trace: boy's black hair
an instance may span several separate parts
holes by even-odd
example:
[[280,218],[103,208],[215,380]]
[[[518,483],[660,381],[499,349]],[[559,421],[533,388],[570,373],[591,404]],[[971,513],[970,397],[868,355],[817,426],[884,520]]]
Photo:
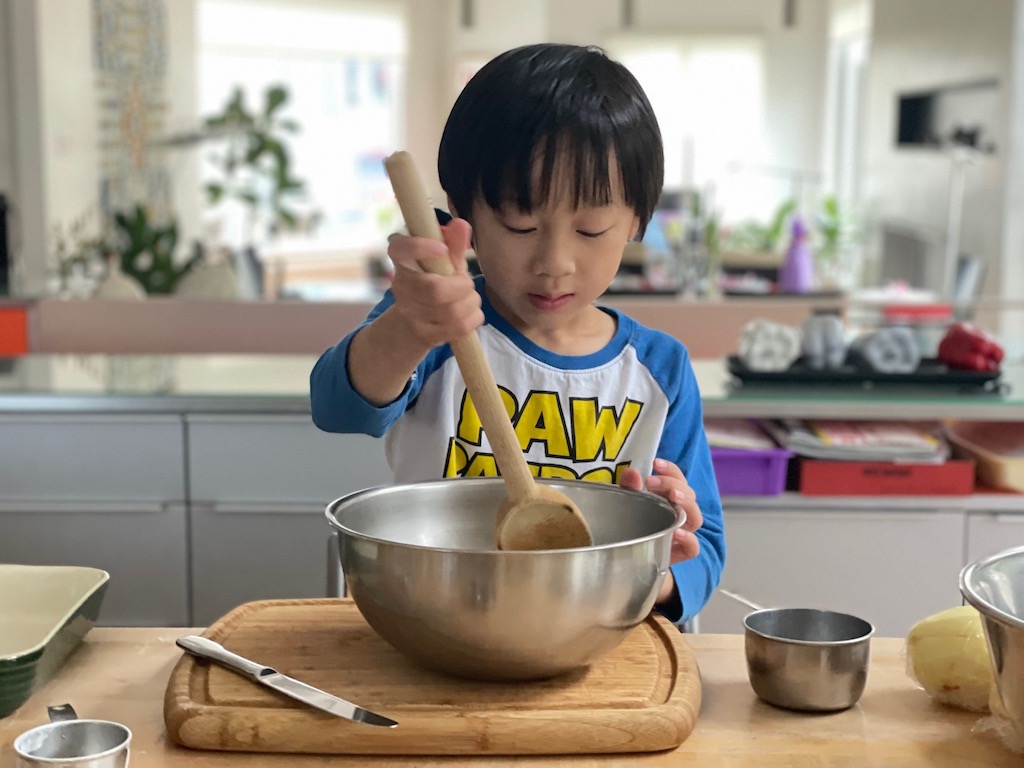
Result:
[[[509,50],[487,63],[466,85],[452,109],[440,142],[438,165],[440,182],[461,217],[471,218],[473,202],[480,198],[493,210],[509,203],[528,213],[548,199],[556,160],[567,159],[573,172],[573,204],[605,205],[611,201],[609,154],[613,153],[619,170],[625,203],[638,215],[641,236],[658,201],[663,184],[664,156],[660,131],[650,104],[637,80],[623,65],[608,58],[600,48],[560,44],[536,44]],[[534,189],[534,162],[543,162],[539,189]]]

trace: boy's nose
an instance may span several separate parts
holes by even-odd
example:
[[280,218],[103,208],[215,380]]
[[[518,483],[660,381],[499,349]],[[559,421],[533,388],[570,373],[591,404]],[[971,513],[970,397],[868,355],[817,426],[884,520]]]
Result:
[[534,256],[534,268],[537,275],[554,278],[563,277],[572,274],[575,270],[575,260],[572,254],[572,245],[569,238],[554,234],[547,237],[541,238]]

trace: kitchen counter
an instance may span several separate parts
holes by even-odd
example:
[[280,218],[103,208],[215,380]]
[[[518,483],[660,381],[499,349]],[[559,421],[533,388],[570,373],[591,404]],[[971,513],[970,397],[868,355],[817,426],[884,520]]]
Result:
[[[29,350],[42,353],[216,353],[319,354],[363,321],[384,291],[364,285],[362,289],[352,286],[350,300],[322,302],[292,301],[210,301],[151,296],[144,301],[73,300],[46,298],[33,302],[29,310]],[[641,323],[685,340],[694,355],[701,357],[724,355],[733,349],[745,323],[756,316],[798,326],[814,312],[824,311],[844,314],[846,302],[842,297],[799,297],[696,299],[673,296],[606,296],[599,303],[617,307]]]
[[972,732],[980,716],[936,705],[906,676],[901,639],[874,638],[867,688],[859,704],[845,712],[827,715],[803,715],[776,709],[757,701],[747,681],[741,635],[692,635],[687,637],[697,656],[703,680],[703,705],[695,730],[682,746],[672,752],[641,755],[518,758],[336,757],[199,752],[168,744],[162,720],[163,693],[172,668],[181,653],[173,640],[195,630],[95,628],[53,681],[37,692],[13,715],[0,721],[0,768],[14,766],[13,739],[20,733],[45,721],[47,705],[71,702],[80,717],[116,720],[133,730],[132,768],[191,766],[199,768],[219,766],[435,766],[454,765],[490,767],[523,764],[550,766],[683,766],[827,768],[897,768],[919,766],[958,768],[1019,766],[1021,758],[1008,751],[993,734]]
[[[317,355],[30,355],[9,360],[6,370],[0,368],[0,413],[309,413],[308,379]],[[706,416],[770,418],[931,419],[957,418],[996,421],[1024,421],[1024,363],[1004,365],[1002,390],[994,392],[943,386],[877,386],[871,389],[852,386],[738,386],[721,359],[695,359],[694,364]]]

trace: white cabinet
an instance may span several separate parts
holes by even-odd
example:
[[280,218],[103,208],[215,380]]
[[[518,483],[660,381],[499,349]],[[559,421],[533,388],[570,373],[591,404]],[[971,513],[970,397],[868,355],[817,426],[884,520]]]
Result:
[[205,626],[241,603],[256,599],[326,597],[328,580],[327,543],[331,530],[324,515],[327,503],[345,494],[392,481],[381,440],[361,435],[327,434],[315,428],[308,415],[196,415],[187,417],[189,448],[188,459],[191,493],[191,531],[193,623]]
[[986,511],[972,511],[968,514],[967,531],[968,542],[967,551],[967,562],[970,563],[997,552],[1014,547],[1024,546],[1024,499],[1022,499],[1020,512]]
[[30,564],[90,566],[108,571],[111,577],[98,622],[105,625],[140,626],[181,626],[188,623],[186,532],[183,425],[179,416],[57,415],[6,415],[0,419],[0,561]]
[[[766,607],[808,607],[836,610],[855,614],[873,623],[877,636],[905,636],[913,624],[923,616],[961,603],[957,581],[964,554],[964,512],[901,508],[867,507],[784,510],[770,506],[758,508],[752,501],[740,508],[730,508],[727,498],[725,517],[727,558],[721,586]],[[715,595],[699,616],[699,631],[732,633],[743,632],[742,617],[750,610],[719,594]]]

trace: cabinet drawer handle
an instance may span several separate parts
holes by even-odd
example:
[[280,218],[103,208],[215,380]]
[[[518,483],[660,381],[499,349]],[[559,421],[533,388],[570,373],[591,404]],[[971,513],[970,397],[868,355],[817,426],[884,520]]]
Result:
[[285,514],[324,515],[328,503],[321,505],[314,503],[304,504],[300,503],[257,501],[259,502],[193,502],[193,508],[206,510],[215,514]]
[[43,501],[37,500],[21,501],[5,500],[0,502],[0,514],[101,514],[105,513],[118,514],[158,514],[167,512],[173,508],[184,509],[184,502],[156,501],[150,500],[137,502],[129,501]]

